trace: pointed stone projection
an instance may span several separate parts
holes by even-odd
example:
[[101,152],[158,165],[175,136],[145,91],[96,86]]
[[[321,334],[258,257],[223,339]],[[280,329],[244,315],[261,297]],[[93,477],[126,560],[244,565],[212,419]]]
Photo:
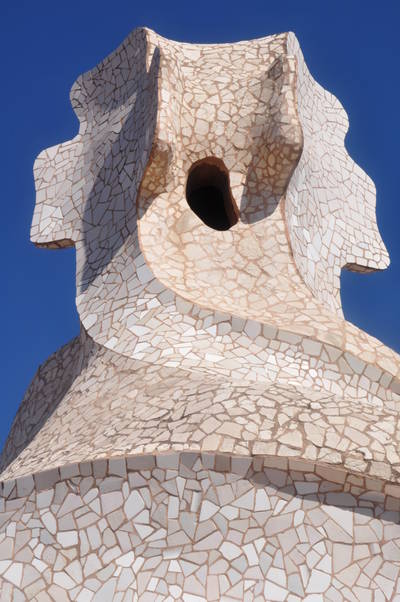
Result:
[[313,80],[293,33],[225,45],[193,45],[169,41],[146,29],[136,29],[110,56],[75,82],[70,99],[81,124],[76,138],[43,151],[35,161],[36,203],[30,238],[39,247],[76,249],[76,301],[82,328],[79,336],[52,355],[38,371],[18,411],[2,455],[2,498],[0,504],[0,566],[1,600],[157,602],[162,601],[368,601],[400,600],[400,459],[399,452],[400,356],[344,319],[340,299],[340,273],[343,268],[364,272],[384,269],[390,261],[376,224],[374,183],[348,156],[344,143],[349,121],[338,100]]

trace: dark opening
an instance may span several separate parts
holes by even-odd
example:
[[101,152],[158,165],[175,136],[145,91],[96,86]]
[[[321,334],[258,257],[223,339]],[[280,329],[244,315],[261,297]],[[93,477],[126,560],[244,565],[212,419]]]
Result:
[[190,207],[203,222],[208,226],[216,230],[227,230],[237,223],[238,219],[238,210],[231,194],[228,171],[225,166],[222,160],[213,157],[209,157],[194,163],[189,172],[186,187],[186,198]]

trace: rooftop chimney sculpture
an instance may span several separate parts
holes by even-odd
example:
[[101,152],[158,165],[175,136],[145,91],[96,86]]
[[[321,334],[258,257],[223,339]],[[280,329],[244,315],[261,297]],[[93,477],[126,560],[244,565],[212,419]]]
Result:
[[349,123],[340,102],[312,79],[293,33],[232,44],[194,45],[169,41],[147,29],[135,29],[115,52],[75,82],[70,98],[81,125],[76,138],[43,151],[35,161],[36,205],[30,238],[39,247],[76,249],[76,301],[82,327],[80,336],[61,348],[39,369],[17,413],[2,456],[2,498],[0,504],[0,577],[2,600],[73,601],[289,601],[400,600],[400,462],[399,449],[400,356],[343,318],[340,297],[340,273],[343,268],[362,272],[384,269],[390,261],[376,224],[374,183],[350,158],[343,143]]

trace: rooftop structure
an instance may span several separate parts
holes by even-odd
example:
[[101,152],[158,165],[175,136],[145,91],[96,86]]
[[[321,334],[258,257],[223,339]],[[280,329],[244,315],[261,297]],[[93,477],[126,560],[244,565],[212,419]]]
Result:
[[76,138],[41,152],[35,163],[36,205],[30,238],[37,246],[76,248],[76,301],[82,327],[80,336],[55,353],[38,371],[20,407],[2,455],[2,506],[0,537],[0,579],[4,600],[110,601],[209,600],[363,601],[400,600],[400,461],[399,450],[400,356],[343,318],[339,275],[343,268],[363,272],[384,269],[390,261],[376,224],[374,183],[348,156],[344,143],[349,121],[338,100],[314,81],[292,32],[234,44],[196,45],[168,41],[148,29],[136,29],[110,56],[75,82],[70,98],[81,124]]

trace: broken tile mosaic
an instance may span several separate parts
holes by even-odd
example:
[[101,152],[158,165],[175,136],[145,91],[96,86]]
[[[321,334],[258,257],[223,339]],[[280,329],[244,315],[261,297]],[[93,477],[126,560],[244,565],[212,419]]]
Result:
[[30,237],[37,246],[76,249],[77,304],[82,333],[54,354],[39,369],[23,399],[1,457],[0,520],[0,589],[2,601],[70,602],[249,601],[400,601],[400,364],[398,355],[344,319],[340,299],[340,273],[343,268],[364,272],[386,268],[390,261],[376,224],[374,184],[346,152],[347,115],[336,98],[313,80],[293,33],[231,44],[197,45],[172,42],[143,27],[133,31],[115,51],[91,71],[80,76],[71,90],[71,102],[81,124],[77,137],[42,152],[35,162],[36,204]]

